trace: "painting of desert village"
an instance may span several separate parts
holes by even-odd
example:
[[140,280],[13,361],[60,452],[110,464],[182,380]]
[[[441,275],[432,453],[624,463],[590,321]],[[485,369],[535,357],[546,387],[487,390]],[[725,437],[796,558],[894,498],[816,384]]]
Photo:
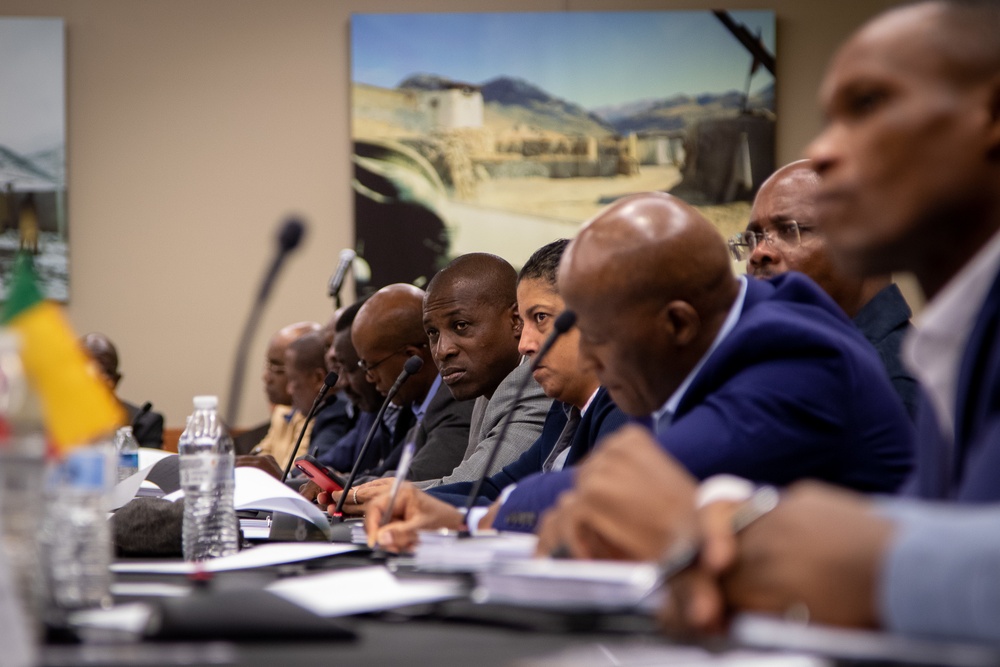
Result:
[[6,298],[7,286],[16,253],[21,249],[32,253],[45,296],[63,302],[68,300],[68,268],[66,202],[65,79],[64,23],[61,19],[41,18],[0,18],[0,301]]
[[667,191],[698,207],[727,237],[745,227],[753,194],[774,168],[775,98],[775,24],[773,11],[665,11],[600,13],[580,12],[481,14],[354,14],[351,19],[353,178],[357,251],[363,267],[355,276],[360,293],[394,282],[422,283],[453,257],[472,251],[494,252],[519,266],[540,246],[557,238],[574,236],[580,225],[616,198],[642,191]]

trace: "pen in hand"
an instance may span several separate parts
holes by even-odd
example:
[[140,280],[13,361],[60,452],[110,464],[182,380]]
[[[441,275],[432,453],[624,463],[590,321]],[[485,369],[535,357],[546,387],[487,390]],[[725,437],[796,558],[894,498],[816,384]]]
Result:
[[381,518],[379,527],[385,527],[391,520],[398,493],[402,483],[408,475],[409,468],[412,461],[415,450],[415,443],[409,442],[404,447],[392,486],[390,492],[389,501]]
[[[738,506],[731,519],[732,533],[737,534],[776,507],[779,500],[779,491],[774,486],[762,486],[754,491],[752,495]],[[701,545],[688,540],[679,540],[672,545],[658,564],[657,588],[664,583],[694,565],[701,552]]]

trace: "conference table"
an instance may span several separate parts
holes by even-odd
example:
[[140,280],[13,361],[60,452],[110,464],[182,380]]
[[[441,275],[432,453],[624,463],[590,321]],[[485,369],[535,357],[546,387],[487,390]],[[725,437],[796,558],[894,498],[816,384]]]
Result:
[[[638,614],[574,614],[475,603],[464,598],[321,621],[297,635],[282,636],[283,630],[267,627],[279,624],[281,609],[270,615],[266,602],[254,598],[269,582],[334,571],[350,571],[373,564],[366,551],[297,563],[218,573],[207,582],[184,575],[142,574],[115,574],[115,591],[176,587],[190,590],[186,599],[201,596],[214,612],[218,627],[204,627],[205,637],[180,638],[170,641],[99,636],[84,643],[60,643],[58,637],[42,648],[42,665],[321,665],[423,665],[488,667],[517,664],[579,664],[580,659],[598,660],[589,664],[612,665],[614,650],[670,646],[657,632],[651,616]],[[116,595],[116,606],[138,601],[159,604],[161,599],[138,594]],[[346,630],[355,638],[336,638],[336,633]],[[323,633],[322,622],[330,623],[330,633]],[[397,575],[404,578],[409,575],[402,569]],[[217,631],[225,640],[211,637]],[[464,575],[439,575],[450,578]]]

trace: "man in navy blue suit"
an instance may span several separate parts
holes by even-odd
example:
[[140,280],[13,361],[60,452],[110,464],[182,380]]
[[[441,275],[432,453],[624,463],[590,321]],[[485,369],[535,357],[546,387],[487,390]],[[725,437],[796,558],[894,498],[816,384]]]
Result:
[[[712,225],[691,207],[669,195],[650,193],[622,199],[585,226],[567,252],[560,268],[560,286],[568,304],[578,315],[582,360],[593,368],[623,412],[635,416],[652,415],[649,423],[660,444],[698,480],[725,472],[765,483],[782,484],[809,477],[865,491],[895,491],[910,470],[912,428],[874,351],[834,302],[807,278],[793,272],[764,282],[732,275],[726,246]],[[571,475],[548,480],[538,494],[552,496],[572,486]],[[560,526],[559,533],[572,542],[575,521],[558,513],[548,524]],[[651,441],[654,435],[635,428],[624,438]]]

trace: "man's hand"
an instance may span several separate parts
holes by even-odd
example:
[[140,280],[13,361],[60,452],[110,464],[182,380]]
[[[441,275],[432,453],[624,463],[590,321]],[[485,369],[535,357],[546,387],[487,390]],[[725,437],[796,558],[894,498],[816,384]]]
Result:
[[735,503],[716,503],[702,509],[699,518],[704,541],[703,555],[694,571],[678,578],[671,587],[670,605],[662,617],[669,629],[704,631],[722,628],[725,624],[725,609],[754,610],[791,614],[830,624],[869,627],[878,626],[877,593],[881,564],[892,537],[892,522],[873,513],[870,504],[860,495],[812,482],[804,482],[792,486],[775,509],[734,537],[730,523]]
[[326,504],[319,503],[318,496],[323,493],[323,489],[317,484],[310,479],[299,487],[298,492],[307,499],[320,505],[321,508],[325,508]]
[[235,457],[235,467],[253,467],[263,471],[281,481],[284,471],[278,464],[275,458],[271,455],[243,455]]
[[665,453],[647,430],[636,426],[626,426],[604,440],[590,457],[579,468],[573,490],[562,495],[557,506],[543,517],[540,525],[538,553],[544,555],[557,554],[579,558],[634,560],[658,560],[678,537],[692,540],[697,528],[694,504],[697,482],[691,475]]
[[388,489],[367,503],[365,523],[369,546],[377,545],[386,550],[396,552],[412,551],[418,540],[418,532],[422,530],[444,529],[460,530],[465,528],[463,516],[457,508],[415,488],[410,484],[402,484],[393,507],[391,519],[387,525],[380,527],[390,499],[390,490]]
[[[394,480],[390,478],[379,478],[367,483],[354,486],[347,491],[347,496],[342,509],[345,514],[361,515],[366,513],[366,504],[379,494],[390,489]],[[320,492],[317,496],[317,502],[321,505],[325,504],[329,506],[327,511],[332,511],[344,492],[335,492],[331,494]]]

